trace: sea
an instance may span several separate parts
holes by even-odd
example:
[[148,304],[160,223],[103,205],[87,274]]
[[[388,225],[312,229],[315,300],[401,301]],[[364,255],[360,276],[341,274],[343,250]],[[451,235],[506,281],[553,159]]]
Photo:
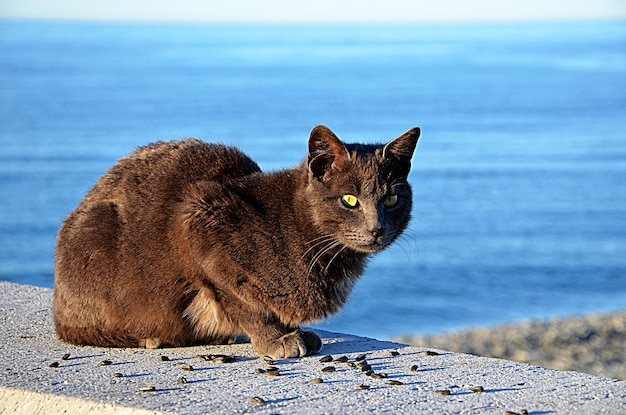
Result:
[[116,159],[149,142],[191,137],[237,145],[267,171],[292,167],[304,160],[309,132],[316,124],[326,125],[346,142],[385,143],[415,125],[423,129],[410,174],[414,205],[410,227],[396,244],[373,258],[342,311],[313,327],[379,338],[448,332],[462,328],[626,309],[626,20],[357,25],[335,24],[288,25],[80,22],[0,20],[0,280],[53,288],[54,244],[61,222]]

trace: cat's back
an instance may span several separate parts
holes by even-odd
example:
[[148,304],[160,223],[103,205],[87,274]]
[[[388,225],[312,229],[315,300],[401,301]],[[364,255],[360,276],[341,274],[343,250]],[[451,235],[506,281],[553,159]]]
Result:
[[190,185],[200,181],[215,181],[222,182],[261,171],[258,165],[246,155],[235,147],[201,141],[193,138],[179,140],[153,143],[139,148],[117,162],[99,181],[87,195],[85,202],[107,200],[132,203],[134,198],[148,196],[158,199],[179,199],[181,192]]

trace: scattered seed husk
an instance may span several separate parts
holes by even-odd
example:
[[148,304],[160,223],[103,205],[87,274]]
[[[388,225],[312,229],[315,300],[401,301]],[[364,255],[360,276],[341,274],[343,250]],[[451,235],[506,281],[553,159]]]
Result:
[[112,376],[116,378],[120,378],[124,376],[122,373],[116,372],[115,374],[114,372]]
[[447,389],[443,389],[445,390],[436,390],[435,393],[436,394],[440,396],[447,396],[451,395],[451,391]]
[[71,355],[70,353],[68,353],[64,354],[61,358],[61,360],[67,360],[69,359]]
[[364,384],[362,384],[358,386],[358,389],[361,390],[366,390],[370,389],[370,385]]
[[358,356],[354,359],[357,361],[361,361],[366,359],[366,354],[362,354]]
[[360,368],[361,371],[363,372],[367,372],[372,370],[372,369],[371,365],[367,364],[366,365],[362,365]]
[[381,375],[382,374],[372,372],[369,376],[374,379],[381,379],[385,377]]
[[192,371],[194,370],[193,366],[192,366],[188,364],[181,364],[180,366],[182,370],[187,371]]
[[265,374],[266,372],[266,370],[261,368],[257,368],[256,370],[255,368],[255,374]]
[[159,357],[159,361],[170,361],[169,357],[164,355],[160,355]]
[[236,356],[220,354],[210,354],[202,355],[200,354],[195,356],[195,357],[208,361],[219,364],[224,363],[230,363],[236,360]]
[[327,363],[333,361],[333,357],[331,355],[327,355],[319,359],[319,362],[323,363]]
[[394,357],[399,355],[400,353],[397,351],[391,351],[390,350],[389,355]]
[[391,385],[397,386],[402,385],[403,385],[403,382],[397,380],[391,379],[389,381],[388,379],[388,384]]
[[352,362],[348,362],[347,365],[347,366],[352,368],[356,368],[356,364]]
[[504,415],[521,415],[513,411],[507,411],[509,410],[505,411],[504,410]]
[[333,366],[329,366],[322,368],[321,371],[324,372],[335,372],[336,370],[337,369]]
[[528,410],[524,409],[523,408],[520,412],[521,415],[527,415],[529,414]]
[[277,368],[273,368],[276,370],[269,370],[269,369],[265,371],[264,375],[269,376],[279,376],[279,370]]
[[388,378],[388,374],[386,373],[382,373],[382,372],[378,374],[381,378]]
[[366,374],[364,375],[372,377],[375,373],[373,370],[370,370],[364,373]]
[[469,392],[478,393],[484,392],[484,387],[482,386],[475,386],[468,389],[471,391]]
[[271,357],[267,356],[265,356],[264,355],[263,360],[266,364],[270,366],[274,365],[274,361]]
[[251,403],[256,404],[261,404],[265,403],[265,400],[257,396],[256,396],[250,399],[250,401]]
[[424,355],[429,356],[439,356],[440,354],[440,353],[433,351],[427,351],[423,352]]
[[309,383],[314,384],[320,384],[324,382],[323,379],[319,378],[314,378],[309,381]]
[[413,365],[410,367],[410,371],[412,372],[416,372],[418,371],[418,367],[417,365]]
[[104,360],[100,362],[100,365],[103,366],[107,366],[112,364],[112,361],[108,360]]
[[156,390],[157,389],[153,386],[144,386],[139,389],[140,392],[155,392]]
[[337,358],[334,361],[338,363],[344,363],[348,362],[348,357],[346,356],[341,356]]
[[182,376],[177,379],[177,384],[186,384],[188,383],[187,379],[183,376]]
[[225,355],[221,356],[218,356],[211,360],[213,362],[217,364],[231,363],[236,360],[236,357],[234,356],[230,356]]
[[58,364],[60,363],[56,361],[49,364],[50,369],[51,368],[58,368],[60,364]]

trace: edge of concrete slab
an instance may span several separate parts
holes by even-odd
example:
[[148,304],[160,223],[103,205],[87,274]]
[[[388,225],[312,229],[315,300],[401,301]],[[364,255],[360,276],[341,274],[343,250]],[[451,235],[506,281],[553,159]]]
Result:
[[[280,376],[268,376],[257,369],[268,369],[247,342],[225,346],[204,346],[155,350],[133,349],[111,349],[68,345],[58,340],[54,332],[51,313],[52,289],[0,282],[0,319],[3,329],[0,335],[0,414],[46,414],[79,413],[126,414],[281,413],[395,413],[498,413],[527,411],[531,414],[562,413],[626,413],[626,382],[579,373],[550,370],[535,366],[438,350],[428,349],[344,334],[319,331],[325,345],[320,355],[274,362]],[[357,356],[364,354],[377,377],[368,376],[355,365]],[[221,354],[237,357],[233,363],[217,363],[197,356]],[[348,362],[319,362],[323,355],[346,356]],[[142,392],[142,387],[154,386],[154,392]],[[314,378],[324,379],[318,384],[309,383]],[[253,397],[261,397],[263,404],[252,401]],[[335,371],[321,371],[332,365]],[[169,360],[163,361],[159,356],[167,356]]]

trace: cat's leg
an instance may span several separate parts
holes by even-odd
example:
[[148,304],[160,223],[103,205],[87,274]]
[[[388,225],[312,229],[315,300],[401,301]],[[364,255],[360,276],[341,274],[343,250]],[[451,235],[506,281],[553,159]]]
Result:
[[318,353],[322,346],[322,341],[313,331],[304,331],[299,328],[289,329],[277,324],[264,325],[266,326],[255,325],[253,328],[248,325],[247,332],[253,346],[259,355],[264,356],[268,356],[274,359],[302,357]]

